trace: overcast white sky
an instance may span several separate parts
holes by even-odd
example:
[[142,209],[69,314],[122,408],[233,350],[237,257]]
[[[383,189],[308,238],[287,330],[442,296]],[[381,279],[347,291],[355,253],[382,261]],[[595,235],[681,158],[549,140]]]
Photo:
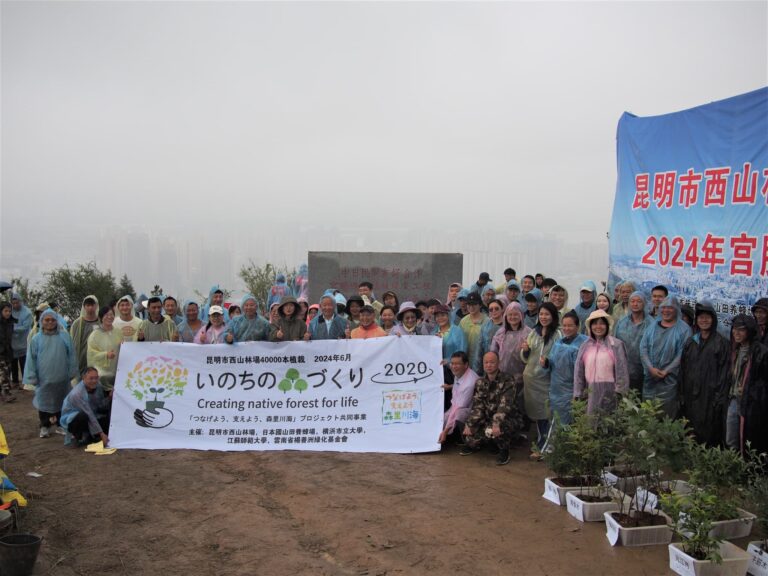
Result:
[[[431,222],[450,228],[513,226],[519,233],[551,232],[599,242],[608,230],[615,185],[615,129],[624,110],[643,116],[667,113],[750,91],[768,84],[768,3],[764,2],[456,2],[448,3],[358,2],[2,2],[2,6],[2,248],[21,242],[41,208],[60,222],[72,222],[86,214],[89,227],[136,222],[160,227],[183,217],[186,222],[316,219],[329,224]],[[243,209],[223,215],[220,208],[235,205]]]

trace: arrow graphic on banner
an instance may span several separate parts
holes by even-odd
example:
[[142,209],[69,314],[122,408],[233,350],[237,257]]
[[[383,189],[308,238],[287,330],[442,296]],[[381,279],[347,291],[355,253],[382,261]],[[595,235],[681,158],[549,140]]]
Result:
[[403,381],[390,381],[392,380],[381,381],[376,379],[382,372],[376,374],[371,377],[371,382],[381,384],[401,384],[416,383],[422,379],[428,378],[434,374],[434,370],[430,369],[429,373],[427,373],[418,377],[414,377]]

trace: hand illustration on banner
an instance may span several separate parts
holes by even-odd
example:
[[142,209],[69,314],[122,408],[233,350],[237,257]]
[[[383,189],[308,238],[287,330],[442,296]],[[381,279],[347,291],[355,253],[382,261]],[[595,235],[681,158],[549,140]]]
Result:
[[134,398],[140,401],[144,400],[144,409],[136,409],[133,414],[135,423],[140,427],[161,429],[170,425],[173,420],[173,412],[165,407],[166,400],[176,396],[182,396],[187,383],[188,371],[178,359],[173,359],[160,356],[151,356],[137,363],[127,376],[125,386]]

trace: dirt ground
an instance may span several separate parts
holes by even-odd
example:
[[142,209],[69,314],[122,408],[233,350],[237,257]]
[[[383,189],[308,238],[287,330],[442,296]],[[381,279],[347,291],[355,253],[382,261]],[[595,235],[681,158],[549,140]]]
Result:
[[[293,452],[223,452],[122,450],[111,456],[97,456],[63,446],[63,436],[39,439],[30,392],[21,392],[16,404],[0,406],[0,416],[12,453],[3,463],[6,471],[30,502],[21,517],[21,530],[44,536],[35,574],[68,575],[358,575],[428,574],[645,575],[669,574],[666,546],[635,549],[609,546],[603,523],[583,524],[541,497],[547,469],[542,463],[528,461],[526,446],[514,451],[511,464],[496,468],[493,456],[485,452],[462,458],[455,447],[436,454],[407,455]],[[44,475],[38,479],[26,476],[31,470]]]

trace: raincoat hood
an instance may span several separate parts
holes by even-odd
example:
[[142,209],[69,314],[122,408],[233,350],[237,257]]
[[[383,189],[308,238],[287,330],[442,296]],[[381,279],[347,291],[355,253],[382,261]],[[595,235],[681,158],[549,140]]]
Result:
[[[579,292],[586,290],[592,292],[593,298],[593,304],[596,299],[597,295],[597,290],[596,285],[593,281],[589,280],[584,282],[580,288]],[[580,303],[582,300],[580,294],[579,296]]]
[[81,305],[80,316],[80,317],[84,318],[85,316],[85,300],[90,299],[88,298],[95,300],[96,310],[98,314],[99,307],[99,303],[98,298],[94,295],[87,295],[83,300]]
[[457,300],[464,299],[468,297],[470,291],[466,288],[462,288],[459,292],[457,296]]
[[276,275],[276,283],[281,284],[285,283],[286,282],[286,278],[284,274],[281,273]]
[[713,320],[713,324],[711,329],[712,333],[717,331],[718,318],[714,306],[711,301],[707,300],[702,301],[697,303],[695,309],[695,317],[697,317],[701,314],[709,314]]
[[505,309],[504,314],[503,330],[507,331],[512,329],[507,320],[507,315],[511,310],[516,309],[520,313],[521,317],[521,321],[520,330],[524,325],[524,313],[521,306],[518,301],[514,301],[509,303]]
[[296,314],[299,308],[297,300],[292,296],[284,296],[280,301],[278,309],[278,313],[280,317],[285,318],[286,316],[284,312],[284,305],[291,303],[295,305],[294,315]]
[[751,310],[753,315],[754,315],[756,309],[759,308],[763,309],[767,311],[768,311],[768,297],[763,297],[765,298],[761,298],[752,306]]
[[511,279],[506,285],[507,290],[508,289],[513,288],[517,289],[518,292],[522,291],[521,290],[519,283],[515,279]]
[[489,284],[487,284],[482,288],[481,292],[481,296],[483,296],[488,292],[493,292],[495,296],[495,293],[496,295],[495,288]]
[[734,328],[744,327],[747,331],[747,339],[750,344],[755,340],[757,333],[757,324],[755,319],[751,316],[744,314],[739,314],[733,318],[731,330],[731,340],[733,343],[733,337],[732,333]]
[[607,321],[608,325],[608,330],[606,336],[610,333],[613,327],[614,322],[612,316],[607,313],[603,310],[597,309],[590,314],[585,323],[587,333],[590,338],[594,338],[591,329],[591,325],[593,321],[599,318],[603,318]]
[[527,293],[526,294],[526,300],[529,295],[535,298],[537,306],[540,306],[543,295],[542,291],[541,290],[537,288],[533,288],[532,290]]
[[246,302],[253,300],[257,305],[258,307],[258,303],[255,297],[251,294],[245,294],[241,300],[240,307],[244,314],[244,310]]
[[676,316],[675,317],[676,320],[681,320],[681,308],[679,302],[675,297],[671,296],[667,296],[660,304],[659,309],[666,307],[671,307],[675,309]]
[[[132,314],[136,317],[136,311],[135,304],[133,298],[129,295],[125,295],[122,297],[117,301],[116,308],[117,309],[119,305],[122,301],[128,301],[131,305]],[[119,311],[117,315],[119,318]]]
[[199,315],[199,306],[196,301],[190,300],[188,300],[183,303],[182,311],[183,309],[184,317],[185,321],[186,319],[186,314],[189,306],[193,304],[198,306],[198,317]]
[[339,292],[335,294],[334,298],[338,308],[339,307],[346,308],[347,301],[344,295],[340,292]]

